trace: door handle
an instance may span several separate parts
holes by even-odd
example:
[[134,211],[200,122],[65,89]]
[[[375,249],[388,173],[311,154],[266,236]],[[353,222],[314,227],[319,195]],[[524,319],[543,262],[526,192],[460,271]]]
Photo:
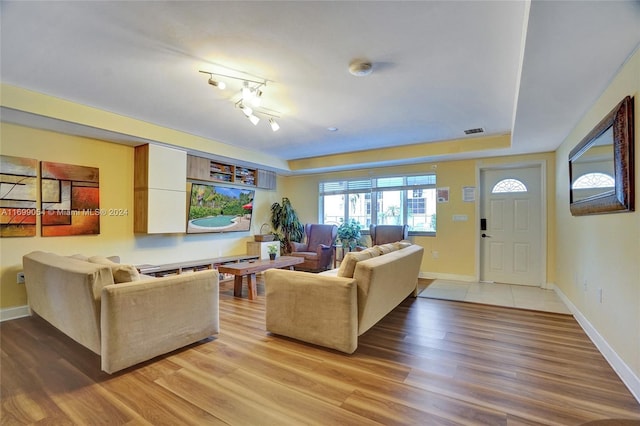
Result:
[[484,233],[480,235],[483,237],[481,238],[491,238],[491,236]]

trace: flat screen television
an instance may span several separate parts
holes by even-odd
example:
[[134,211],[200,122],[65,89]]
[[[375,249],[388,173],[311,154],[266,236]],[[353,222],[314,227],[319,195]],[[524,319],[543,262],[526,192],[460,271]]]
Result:
[[211,184],[191,183],[186,234],[201,233],[246,232],[251,230],[251,223],[253,203],[255,193],[253,189],[238,188]]

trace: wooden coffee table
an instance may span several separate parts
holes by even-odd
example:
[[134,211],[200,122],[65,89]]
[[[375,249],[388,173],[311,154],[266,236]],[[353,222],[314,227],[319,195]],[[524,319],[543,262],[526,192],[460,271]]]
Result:
[[249,300],[254,300],[257,294],[256,281],[256,273],[264,271],[268,269],[277,268],[289,268],[293,270],[293,266],[304,262],[303,257],[283,256],[272,260],[260,260],[221,265],[217,266],[220,273],[225,273],[234,275],[234,297],[241,297],[243,277],[247,275],[248,297]]

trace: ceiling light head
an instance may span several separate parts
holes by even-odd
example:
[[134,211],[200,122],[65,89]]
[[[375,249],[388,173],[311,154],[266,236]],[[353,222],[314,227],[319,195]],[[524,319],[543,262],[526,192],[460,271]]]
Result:
[[269,121],[269,123],[271,127],[273,132],[275,132],[279,130],[280,128],[279,124],[276,122],[274,118],[270,118]]
[[248,82],[245,81],[242,88],[241,93],[242,102],[251,104],[255,107],[259,107],[261,103],[261,97],[263,92],[257,87],[250,87]]
[[240,102],[239,107],[244,114],[248,117],[252,115],[253,113],[253,109],[244,105],[241,103]]
[[215,80],[212,78],[211,77],[208,81],[209,84],[213,86],[219,88],[217,89],[223,90],[226,88],[226,84],[224,82]]
[[362,76],[366,76],[372,73],[373,69],[372,63],[368,61],[358,60],[353,60],[349,65],[349,71],[352,75],[360,77]]
[[249,82],[245,81],[244,80],[243,87],[241,90],[241,94],[243,101],[250,101],[253,97],[252,88],[249,87]]
[[257,89],[251,89],[251,92],[252,96],[250,99],[251,104],[256,107],[260,107],[262,99],[261,100],[262,92],[262,91],[256,88]]
[[249,115],[248,118],[254,126],[258,124],[260,120],[260,118],[254,115]]

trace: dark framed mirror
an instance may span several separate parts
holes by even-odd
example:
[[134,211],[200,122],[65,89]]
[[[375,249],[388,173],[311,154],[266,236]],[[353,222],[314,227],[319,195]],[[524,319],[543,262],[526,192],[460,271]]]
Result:
[[573,216],[634,211],[634,101],[632,97],[627,96],[569,153],[570,201],[570,210]]

